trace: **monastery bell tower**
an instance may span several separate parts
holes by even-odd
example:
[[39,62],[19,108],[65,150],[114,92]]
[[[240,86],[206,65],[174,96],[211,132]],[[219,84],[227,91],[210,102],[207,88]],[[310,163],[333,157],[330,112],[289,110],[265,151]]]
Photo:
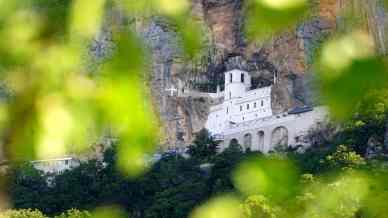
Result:
[[233,70],[225,73],[225,101],[228,101],[235,98],[240,98],[244,96],[245,92],[249,90],[251,87],[251,77],[248,72],[243,71],[239,70]]

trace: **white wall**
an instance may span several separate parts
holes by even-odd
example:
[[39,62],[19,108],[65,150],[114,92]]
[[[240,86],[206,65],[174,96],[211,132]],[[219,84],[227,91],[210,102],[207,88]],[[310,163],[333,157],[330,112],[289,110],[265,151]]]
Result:
[[234,103],[234,113],[231,120],[236,123],[244,122],[248,121],[262,118],[272,116],[271,101],[271,87],[265,87],[260,89],[252,90],[246,92],[244,97],[236,100]]
[[207,122],[206,123],[206,128],[213,134],[220,134],[224,131],[226,123],[226,119],[225,115],[226,113],[224,110],[223,104],[218,105],[213,107],[211,107]]
[[[292,115],[282,114],[273,116],[241,123],[235,125],[231,125],[225,129],[224,134],[224,141],[221,147],[224,148],[228,147],[231,140],[236,138],[240,144],[243,144],[243,138],[245,134],[250,133],[252,136],[252,150],[259,150],[265,152],[271,151],[274,147],[271,143],[272,132],[278,127],[285,127],[288,131],[288,145],[290,146],[295,145],[300,143],[295,141],[295,137],[300,136],[304,136],[308,131],[311,128],[318,122],[322,122],[326,120],[328,113],[326,107],[317,107],[312,111],[308,112],[299,114],[290,114]],[[259,138],[258,134],[260,131],[264,131],[264,148],[259,148]]]

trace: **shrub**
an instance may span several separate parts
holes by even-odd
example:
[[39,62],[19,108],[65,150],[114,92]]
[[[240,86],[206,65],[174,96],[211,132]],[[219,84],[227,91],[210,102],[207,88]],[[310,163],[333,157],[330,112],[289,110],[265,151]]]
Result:
[[91,214],[87,211],[82,211],[75,209],[71,209],[67,211],[58,216],[54,217],[57,218],[91,218]]
[[10,210],[3,212],[0,213],[0,218],[48,218],[48,217],[38,210],[34,209],[20,209],[18,210]]

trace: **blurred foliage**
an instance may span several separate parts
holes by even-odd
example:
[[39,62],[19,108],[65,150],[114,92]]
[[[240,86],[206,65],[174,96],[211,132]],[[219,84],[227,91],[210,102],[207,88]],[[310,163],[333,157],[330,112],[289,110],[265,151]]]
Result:
[[341,119],[349,118],[354,113],[358,103],[369,93],[375,90],[380,90],[386,88],[388,80],[388,75],[386,71],[386,64],[384,59],[374,54],[374,47],[373,40],[366,32],[356,31],[346,35],[335,38],[329,41],[323,46],[316,68],[319,74],[319,78],[323,102],[330,106],[332,114]]
[[270,203],[267,198],[262,195],[253,195],[251,196],[250,196],[244,201],[242,205],[241,205],[243,209],[244,217],[251,218],[276,218],[277,216],[277,209],[272,205]]
[[290,161],[274,156],[269,158],[265,157],[259,158],[254,155],[251,159],[243,162],[236,169],[233,176],[233,180],[237,188],[243,193],[247,195],[260,194],[271,197],[272,200],[279,201],[283,201],[294,195],[297,187],[298,175],[296,168]]
[[246,12],[247,16],[246,21],[246,26],[245,30],[247,37],[253,40],[262,40],[262,39],[289,28],[296,24],[296,23],[304,18],[308,11],[308,0],[280,0],[276,1],[266,0],[248,0],[245,4]]
[[124,211],[117,207],[111,207],[105,206],[103,207],[98,208],[93,212],[92,217],[95,218],[123,218],[127,217],[127,215]]
[[239,206],[240,202],[237,197],[227,195],[223,196],[217,197],[213,199],[201,206],[194,210],[191,216],[189,217],[194,218],[215,218],[219,217],[230,218],[244,218],[242,210]]
[[1,76],[9,85],[15,94],[9,104],[3,104],[2,129],[7,158],[14,160],[42,159],[85,151],[93,138],[101,136],[106,128],[110,128],[120,140],[118,147],[122,154],[119,163],[121,169],[132,175],[137,175],[145,169],[144,153],[153,151],[155,143],[157,120],[153,114],[142,76],[145,72],[145,60],[147,56],[140,41],[130,32],[114,32],[113,36],[116,46],[113,56],[103,64],[99,73],[101,78],[91,78],[85,71],[82,60],[88,49],[88,43],[102,29],[106,0],[90,1],[53,1],[41,0],[37,1],[21,0],[10,4],[1,16],[0,34],[4,43],[0,47],[0,53],[6,58],[1,60],[2,72]]
[[300,202],[304,202],[305,204],[303,212],[303,217],[347,217],[349,218],[356,217],[361,207],[362,201],[366,196],[368,187],[367,179],[362,175],[352,172],[345,173],[339,177],[325,183],[316,181],[309,182],[311,187],[307,186],[307,191],[303,195],[299,197]]
[[0,46],[1,62],[1,78],[7,82],[14,94],[9,104],[1,103],[1,118],[2,138],[8,159],[19,160],[42,159],[61,156],[70,153],[77,153],[87,150],[92,139],[101,136],[108,127],[120,140],[118,147],[120,154],[118,164],[121,169],[132,176],[141,174],[146,169],[145,154],[153,152],[157,139],[157,119],[153,112],[145,84],[148,56],[141,42],[133,32],[118,28],[112,33],[115,44],[114,54],[93,75],[99,75],[99,79],[89,76],[92,72],[86,72],[83,60],[88,51],[88,45],[95,36],[100,33],[105,21],[107,6],[113,3],[126,8],[130,16],[137,13],[144,14],[150,12],[165,16],[176,25],[176,29],[182,39],[185,54],[192,57],[197,53],[201,39],[200,29],[190,16],[186,16],[189,6],[188,2],[184,1],[174,4],[162,0],[139,3],[135,1],[109,1],[101,0],[95,1],[21,0],[4,5],[1,12],[0,35],[2,42]]
[[167,19],[178,35],[182,41],[181,45],[184,51],[182,55],[188,59],[191,59],[195,57],[201,49],[202,45],[203,28],[201,27],[199,22],[194,19],[190,14],[190,4],[189,0],[183,0],[171,2],[170,0],[148,0],[139,2],[134,0],[114,0],[120,4],[118,5],[123,5],[129,14],[134,15],[139,15],[148,17],[151,16],[163,16]]
[[[386,92],[388,77],[385,58],[378,54],[374,40],[368,31],[354,24],[351,29],[330,37],[323,45],[315,61],[316,70],[323,103],[327,104],[335,117],[344,120],[342,131],[312,147],[302,154],[293,151],[283,150],[265,157],[259,153],[244,153],[240,145],[234,144],[217,155],[217,143],[203,131],[190,148],[191,158],[186,159],[178,155],[165,154],[160,161],[151,166],[145,159],[146,155],[154,152],[157,141],[158,120],[154,113],[146,81],[150,55],[132,27],[121,28],[105,21],[109,6],[123,7],[128,17],[139,16],[147,17],[162,16],[171,24],[181,40],[185,58],[189,60],[198,55],[202,48],[202,30],[197,20],[190,15],[190,1],[148,0],[24,0],[0,1],[0,77],[12,91],[11,99],[0,102],[0,119],[1,143],[4,147],[6,158],[12,161],[24,161],[39,158],[44,159],[87,150],[91,140],[100,136],[109,128],[118,139],[118,143],[105,153],[104,161],[90,160],[73,169],[52,177],[36,170],[29,164],[11,168],[8,192],[14,206],[23,210],[1,212],[0,217],[45,217],[41,212],[27,208],[37,208],[50,215],[61,217],[125,217],[129,214],[134,217],[189,217],[196,218],[283,217],[342,218],[365,217],[387,217],[386,206],[382,203],[387,201],[386,169],[373,169],[372,175],[364,173],[363,169],[372,169],[367,150],[373,136],[379,145],[387,141],[382,136],[387,127]],[[260,40],[279,32],[289,30],[308,13],[309,0],[248,0],[243,3],[246,14],[246,34],[249,39]],[[82,62],[88,54],[91,41],[99,34],[106,25],[113,29],[112,36],[115,46],[113,54],[93,73]],[[211,169],[206,171],[197,165],[209,161]],[[63,212],[72,208],[87,209],[91,213],[72,210]],[[382,160],[374,158],[384,166],[385,154],[381,152]],[[129,180],[127,175],[134,177],[143,174],[141,178]],[[332,170],[332,176],[322,175]]]

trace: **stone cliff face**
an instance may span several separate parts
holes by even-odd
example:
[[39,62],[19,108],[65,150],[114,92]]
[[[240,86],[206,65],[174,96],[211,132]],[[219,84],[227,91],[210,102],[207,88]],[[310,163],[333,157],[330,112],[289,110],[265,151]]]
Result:
[[[311,88],[311,82],[313,75],[311,65],[315,47],[328,35],[337,29],[339,21],[338,15],[340,10],[346,7],[347,0],[324,0],[316,1],[314,16],[300,24],[296,29],[285,32],[264,43],[247,42],[243,35],[244,21],[243,0],[192,0],[192,14],[200,20],[207,30],[207,40],[212,52],[206,53],[199,63],[183,63],[178,37],[165,23],[156,20],[148,23],[139,29],[153,53],[153,65],[151,87],[155,104],[158,108],[163,126],[164,137],[160,144],[164,146],[183,146],[191,142],[195,133],[204,127],[207,117],[211,100],[204,98],[180,97],[176,94],[183,91],[192,82],[215,80],[222,80],[224,71],[237,67],[249,71],[252,75],[257,86],[273,85],[272,105],[274,113],[284,112],[295,106],[315,104],[314,94]],[[384,24],[387,16],[379,10],[376,4],[366,13],[369,19],[368,28],[379,39],[375,41],[385,40],[384,33]],[[384,41],[382,41],[380,47],[385,53]],[[380,16],[373,16],[374,12]]]
[[210,30],[212,40],[218,49],[222,51],[230,54],[243,52],[244,47],[243,32],[243,23],[242,0],[203,0],[202,3],[203,13],[204,19]]

